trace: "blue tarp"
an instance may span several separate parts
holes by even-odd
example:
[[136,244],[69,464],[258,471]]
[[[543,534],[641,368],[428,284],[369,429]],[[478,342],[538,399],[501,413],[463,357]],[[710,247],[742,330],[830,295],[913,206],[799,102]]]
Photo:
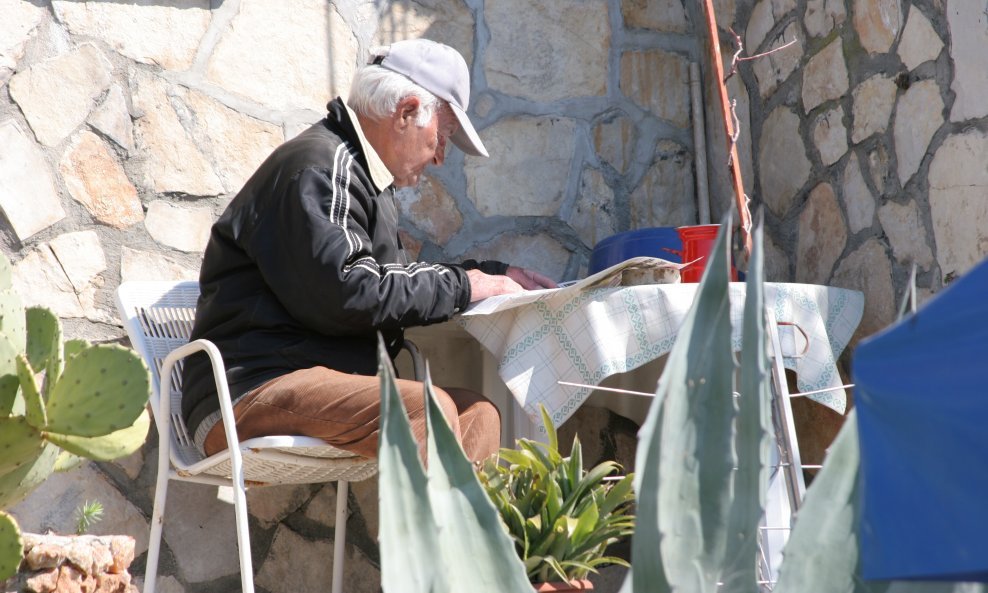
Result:
[[857,346],[852,363],[861,457],[861,486],[862,500],[860,534],[862,573],[865,579],[908,579],[962,581],[988,581],[988,264],[986,260],[942,291],[915,313]]

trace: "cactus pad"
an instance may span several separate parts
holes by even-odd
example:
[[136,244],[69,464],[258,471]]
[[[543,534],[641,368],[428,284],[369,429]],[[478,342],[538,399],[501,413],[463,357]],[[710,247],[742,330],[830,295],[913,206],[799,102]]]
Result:
[[43,449],[32,459],[8,473],[0,474],[0,509],[11,507],[27,497],[27,495],[50,476],[54,469],[55,461],[60,451],[58,447],[50,443],[44,443]]
[[46,412],[37,383],[34,371],[24,355],[18,354],[16,359],[21,391],[25,404],[25,418],[30,425],[39,430],[44,429],[47,423]]
[[90,342],[83,339],[73,339],[64,341],[63,350],[63,356],[65,360],[79,353],[90,346]]
[[40,452],[44,445],[42,434],[28,423],[24,417],[9,417],[0,419],[0,474],[6,474],[13,471],[34,459]]
[[23,555],[23,543],[18,525],[12,516],[0,511],[0,583],[16,574]]
[[18,352],[22,352],[25,347],[26,333],[25,312],[20,296],[12,289],[0,290],[0,332],[10,340]]
[[83,462],[83,458],[62,449],[59,453],[54,465],[53,471],[58,472],[66,472],[79,466]]
[[128,455],[139,449],[145,442],[150,425],[150,416],[146,408],[132,425],[121,430],[100,437],[84,437],[46,433],[46,439],[73,454],[97,461],[108,461]]
[[48,417],[48,431],[64,435],[91,437],[101,436],[124,429],[134,423],[147,404],[150,392],[150,373],[140,357],[132,350],[116,345],[103,344],[90,346],[67,360],[63,372],[49,394],[47,409]]
[[8,258],[4,255],[0,253],[0,290],[3,290],[13,288],[13,268]]
[[[28,360],[33,368],[39,370],[46,370],[48,376],[57,377],[60,372],[61,348],[62,333],[60,320],[50,309],[38,307],[30,307],[25,310],[26,330],[26,343],[25,350]],[[49,367],[50,363],[53,359],[59,361],[59,367],[54,374]]]

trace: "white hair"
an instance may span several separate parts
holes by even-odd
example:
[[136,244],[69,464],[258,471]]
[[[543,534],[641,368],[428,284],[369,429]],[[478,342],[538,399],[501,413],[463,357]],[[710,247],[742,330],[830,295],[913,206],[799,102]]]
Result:
[[437,97],[408,78],[381,66],[370,64],[358,69],[353,79],[347,103],[356,112],[377,121],[389,117],[395,112],[400,101],[410,95],[419,98],[420,105],[416,118],[416,125],[422,127],[430,122],[436,110],[442,104]]

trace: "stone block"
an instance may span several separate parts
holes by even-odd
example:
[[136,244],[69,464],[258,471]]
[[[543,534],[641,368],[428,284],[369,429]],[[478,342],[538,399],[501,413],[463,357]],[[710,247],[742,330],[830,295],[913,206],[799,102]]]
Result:
[[630,28],[650,29],[659,31],[677,33],[685,33],[689,31],[689,22],[683,5],[677,0],[621,0],[621,11],[625,27]]
[[34,65],[14,75],[9,82],[10,95],[20,108],[39,141],[53,148],[85,121],[94,106],[95,99],[101,95],[111,82],[112,65],[95,45],[87,43],[67,54]]
[[4,17],[0,24],[0,82],[3,78],[2,72],[14,70],[18,62],[23,55],[24,46],[37,26],[41,23],[46,13],[46,7],[19,0],[0,0],[0,12]]
[[251,515],[255,517],[265,526],[269,527],[279,522],[302,506],[310,498],[312,488],[308,485],[277,485],[258,488],[252,488],[247,491],[248,509]]
[[51,171],[43,153],[21,130],[12,119],[0,123],[0,146],[5,147],[0,153],[0,207],[18,239],[23,242],[35,234],[63,219],[65,215]]
[[[332,542],[323,540],[309,541],[282,524],[277,528],[269,551],[258,571],[255,583],[273,593],[296,593],[302,591],[324,590],[331,579],[333,564]],[[355,547],[347,545],[343,583],[344,590],[354,593],[377,593],[380,589],[380,571]]]
[[928,177],[930,188],[930,209],[936,246],[936,256],[944,281],[964,273],[988,255],[988,202],[984,199],[988,186],[988,172],[985,168],[983,155],[988,154],[988,134],[978,130],[972,129],[959,134],[948,136],[936,152],[930,165]]
[[174,0],[165,4],[149,5],[142,3],[81,3],[71,0],[53,0],[52,7],[57,18],[75,35],[100,39],[105,42],[116,51],[136,61],[170,70],[184,71],[191,66],[200,42],[210,23],[211,13],[209,0]]
[[786,27],[781,35],[773,40],[766,52],[770,52],[752,62],[752,68],[757,80],[760,97],[766,98],[772,95],[798,68],[805,52],[798,28],[794,22]]
[[922,63],[932,60],[936,60],[944,46],[943,42],[921,10],[914,6],[910,6],[902,38],[897,48],[897,52],[904,65],[911,71]]
[[625,173],[629,165],[634,158],[637,139],[637,129],[634,123],[629,117],[618,114],[612,114],[595,125],[592,130],[592,136],[595,150],[599,158],[610,165],[619,173]]
[[853,122],[851,138],[852,142],[856,144],[877,133],[883,133],[887,128],[895,102],[897,89],[894,81],[888,76],[881,74],[876,74],[859,84],[853,91]]
[[143,178],[140,183],[157,194],[176,193],[197,196],[212,196],[221,194],[225,190],[214,168],[183,123],[191,118],[180,102],[173,102],[172,97],[182,92],[161,78],[137,69],[132,69],[129,81],[135,110],[142,115],[136,119],[135,132],[136,152],[143,170]]
[[124,170],[108,145],[96,135],[88,131],[81,131],[71,140],[59,165],[60,173],[71,196],[86,208],[93,217],[101,223],[116,228],[125,228],[143,220],[144,214],[136,189],[129,180]]
[[656,49],[629,51],[622,54],[620,66],[620,89],[623,94],[644,109],[677,127],[686,128],[690,123],[689,63],[686,58],[674,53]]
[[862,339],[886,327],[894,321],[897,315],[898,308],[892,283],[891,264],[885,247],[876,239],[870,239],[841,261],[830,285],[863,291],[865,304],[862,320],[848,346],[849,352]]
[[484,72],[489,86],[506,94],[542,102],[550,102],[572,97],[605,95],[607,88],[607,69],[611,35],[607,2],[602,0],[546,0],[535,3],[525,0],[488,0],[484,6],[485,20],[490,32],[490,39],[484,57]]
[[59,235],[49,243],[50,247],[76,292],[83,292],[97,276],[106,269],[106,261],[101,244],[96,232],[92,230],[87,230]]
[[14,265],[13,276],[14,286],[26,306],[42,306],[48,308],[61,317],[84,317],[86,313],[84,306],[49,245],[43,244],[30,251],[27,255]]
[[831,185],[823,182],[811,191],[806,206],[800,215],[798,236],[796,281],[814,284],[826,284],[836,263],[843,252],[847,241],[847,231],[836,195]]
[[121,282],[133,280],[198,280],[199,271],[187,266],[167,256],[158,253],[136,250],[122,245],[120,266],[121,272]]
[[175,559],[181,579],[188,583],[198,583],[210,581],[223,576],[239,574],[239,560],[236,539],[235,519],[233,505],[218,500],[216,487],[177,481],[172,481],[169,486],[165,515],[163,538]]
[[842,180],[842,188],[848,225],[852,234],[872,226],[875,214],[876,200],[868,186],[862,173],[861,164],[856,154],[852,153],[846,164]]
[[591,248],[596,245],[598,241],[615,233],[616,228],[614,212],[614,192],[607,184],[602,174],[598,170],[586,168],[583,172],[576,202],[566,220],[575,231],[584,245]]
[[896,260],[903,263],[914,263],[921,269],[925,270],[930,268],[934,261],[922,219],[922,215],[915,201],[911,200],[905,204],[899,204],[895,202],[886,202],[878,210],[878,217],[883,229],[892,247],[893,254]]
[[538,271],[556,280],[561,279],[570,255],[566,249],[551,237],[541,234],[518,232],[500,234],[489,242],[477,245],[470,249],[464,254],[463,258],[474,258],[478,260],[494,259]]
[[299,0],[288,3],[278,0],[256,0],[241,5],[232,20],[224,27],[214,50],[206,65],[205,80],[253,102],[278,111],[305,109],[322,112],[326,103],[337,95],[346,97],[358,59],[358,42],[348,24],[343,20],[334,4],[318,0]]
[[120,147],[129,152],[134,150],[133,125],[122,88],[119,84],[113,83],[103,98],[101,103],[91,113],[88,121],[95,128],[104,134]]
[[212,209],[177,205],[161,200],[156,200],[149,205],[145,221],[145,225],[150,235],[157,241],[167,246],[186,252],[203,252],[206,246],[213,221]]
[[945,10],[950,37],[950,56],[953,62],[953,78],[951,82],[951,90],[956,94],[950,115],[950,120],[956,122],[988,116],[988,101],[984,101],[988,93],[988,53],[984,49],[988,43],[988,32],[984,25],[984,7],[978,2],[955,2],[950,3],[950,10]]
[[804,24],[808,33],[813,37],[823,37],[842,25],[846,19],[846,11],[842,0],[807,0]]
[[403,218],[425,232],[429,239],[440,245],[446,244],[453,235],[461,229],[463,219],[454,199],[439,179],[426,173],[416,188],[402,188],[397,192],[396,197]]
[[761,195],[766,205],[779,216],[784,216],[789,209],[796,194],[808,180],[811,167],[799,129],[799,117],[785,106],[780,106],[769,114],[762,129],[761,144],[759,152],[758,163],[761,176]]
[[424,37],[450,46],[459,51],[469,66],[473,61],[474,31],[475,27],[473,15],[463,0],[409,0],[385,4],[377,15],[377,29],[374,35],[374,45],[387,45],[400,40]]
[[837,38],[812,57],[806,65],[803,75],[802,100],[804,109],[807,113],[823,103],[842,97],[849,90],[849,80],[847,68],[843,53],[843,47],[841,39]]
[[922,80],[912,85],[899,99],[893,131],[898,166],[897,170],[900,182],[904,186],[919,169],[934,135],[944,122],[943,114],[944,104],[938,84],[935,80]]
[[697,224],[697,209],[694,186],[692,155],[686,148],[671,141],[661,141],[657,149],[657,158],[629,197],[629,209],[632,228],[642,228],[660,226],[676,226]]
[[862,46],[871,54],[880,54],[888,52],[902,27],[901,0],[854,0],[852,8],[852,21]]
[[[571,161],[575,151],[575,121],[565,118],[520,116],[502,120],[481,132],[482,139],[491,154],[491,158],[467,158],[464,167],[467,184],[467,192],[482,216],[552,216],[557,213],[569,181]],[[540,155],[534,160],[531,155]]]
[[814,141],[819,152],[821,160],[824,165],[829,166],[837,162],[848,151],[847,131],[843,123],[844,111],[840,105],[835,108],[822,113],[815,119],[812,132]]

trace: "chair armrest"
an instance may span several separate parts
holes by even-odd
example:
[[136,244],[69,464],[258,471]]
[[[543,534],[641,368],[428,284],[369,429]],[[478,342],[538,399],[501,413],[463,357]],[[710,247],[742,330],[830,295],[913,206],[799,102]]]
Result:
[[424,362],[417,346],[410,340],[404,338],[401,348],[407,351],[411,357],[413,364],[413,370],[415,381],[424,381],[426,371]]

